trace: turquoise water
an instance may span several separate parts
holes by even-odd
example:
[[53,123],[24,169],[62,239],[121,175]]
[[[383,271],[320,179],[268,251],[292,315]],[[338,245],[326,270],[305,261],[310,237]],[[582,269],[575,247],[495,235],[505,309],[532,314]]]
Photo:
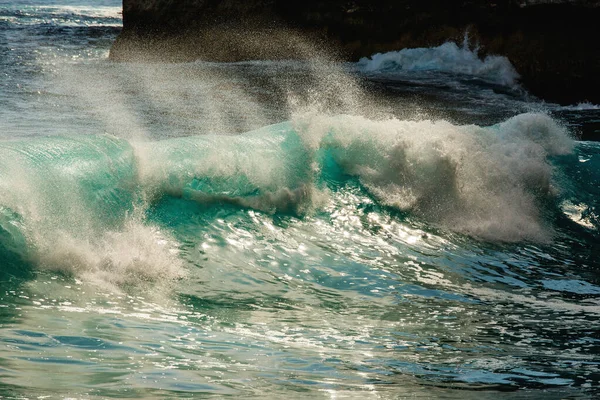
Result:
[[[446,69],[448,45],[440,69],[405,68],[395,74],[330,61],[162,64],[112,64],[105,58],[120,26],[119,3],[0,2],[0,45],[3,67],[0,89],[0,398],[169,398],[173,397],[296,398],[595,398],[600,383],[598,217],[600,146],[572,139],[582,131],[593,130],[598,108],[588,103],[563,108],[533,99],[514,84]],[[429,66],[439,50],[424,51]],[[495,58],[502,74],[511,69]]]

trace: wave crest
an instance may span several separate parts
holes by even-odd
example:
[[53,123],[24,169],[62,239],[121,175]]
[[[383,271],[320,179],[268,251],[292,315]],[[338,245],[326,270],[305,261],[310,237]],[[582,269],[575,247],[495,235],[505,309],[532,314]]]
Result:
[[79,138],[51,138],[2,143],[0,150],[0,256],[9,260],[16,255],[31,260],[42,268],[64,271],[115,288],[172,282],[185,275],[185,266],[178,254],[177,231],[169,232],[169,215],[163,220],[164,226],[150,221],[146,216],[151,206],[166,196],[217,206],[225,204],[272,213],[304,215],[327,205],[329,191],[347,191],[346,180],[328,180],[335,172],[356,180],[381,204],[401,210],[445,229],[492,241],[549,240],[553,234],[552,224],[545,219],[546,203],[556,197],[549,157],[569,153],[574,146],[565,129],[548,116],[541,114],[523,114],[491,127],[460,126],[444,121],[373,120],[351,115],[330,116],[307,114],[294,120],[237,136],[202,136],[132,144],[124,140],[103,136]]
[[329,150],[336,161],[348,174],[356,176],[364,186],[384,204],[412,213],[449,229],[489,240],[510,241],[528,240],[545,241],[551,237],[553,231],[542,216],[544,200],[556,194],[552,182],[552,167],[547,160],[548,156],[570,153],[573,144],[566,130],[548,116],[541,114],[522,114],[492,127],[456,126],[444,121],[373,121],[360,117],[314,117],[298,126],[304,126],[302,134],[312,143],[319,140],[321,148]]

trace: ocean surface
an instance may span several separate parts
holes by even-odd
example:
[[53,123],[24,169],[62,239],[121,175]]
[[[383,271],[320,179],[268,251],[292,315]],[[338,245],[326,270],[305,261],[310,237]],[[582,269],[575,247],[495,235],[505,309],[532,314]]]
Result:
[[519,85],[518,73],[503,56],[478,57],[476,45],[468,42],[374,55],[357,63],[341,63],[320,52],[310,61],[260,61],[222,64],[199,61],[179,64],[109,62],[107,54],[122,25],[119,2],[112,0],[0,1],[0,399],[189,398],[391,399],[404,398],[488,399],[593,399],[600,395],[600,143],[585,140],[600,136],[600,106],[584,102],[567,106],[542,102]]

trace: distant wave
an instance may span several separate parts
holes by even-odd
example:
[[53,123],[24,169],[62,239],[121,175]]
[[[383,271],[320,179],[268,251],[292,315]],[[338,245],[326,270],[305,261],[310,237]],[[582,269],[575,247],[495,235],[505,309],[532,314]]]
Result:
[[23,5],[15,4],[0,10],[0,21],[4,20],[17,25],[43,25],[51,22],[53,26],[84,27],[122,27],[122,22],[121,7],[105,6],[78,6],[56,5],[51,6],[29,5]]
[[391,73],[403,71],[435,71],[473,76],[499,84],[510,86],[516,85],[519,75],[508,59],[502,56],[490,55],[483,59],[479,57],[477,50],[472,50],[465,44],[459,46],[453,42],[447,42],[437,47],[405,49],[386,53],[378,53],[368,58],[362,58],[357,65],[365,72],[372,73]]
[[575,105],[564,106],[560,108],[563,110],[574,111],[583,111],[600,110],[600,105],[593,104],[589,102],[582,102]]

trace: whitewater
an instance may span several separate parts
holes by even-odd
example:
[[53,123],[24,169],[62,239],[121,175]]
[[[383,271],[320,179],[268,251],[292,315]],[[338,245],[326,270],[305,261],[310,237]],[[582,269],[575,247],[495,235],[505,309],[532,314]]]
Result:
[[599,251],[600,147],[597,140],[600,106],[586,102],[564,106],[538,100],[520,85],[518,72],[504,56],[480,56],[476,44],[469,41],[372,55],[355,63],[340,62],[320,48],[310,60],[251,61],[235,63],[116,63],[108,60],[108,50],[121,29],[121,3],[116,1],[46,0],[0,2],[0,377],[0,398],[358,398],[596,398],[600,393],[600,308]]

